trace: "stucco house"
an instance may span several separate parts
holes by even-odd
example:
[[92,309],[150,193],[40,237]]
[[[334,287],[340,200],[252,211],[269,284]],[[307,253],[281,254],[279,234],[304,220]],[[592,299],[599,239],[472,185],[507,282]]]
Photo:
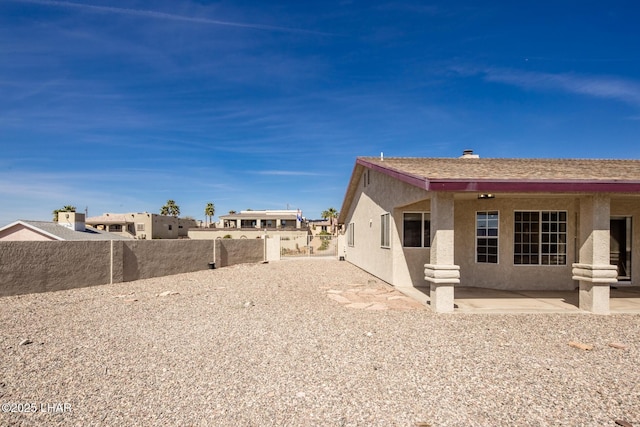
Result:
[[640,160],[482,158],[466,149],[460,158],[357,158],[340,212],[339,223],[343,225],[346,239],[344,254],[348,261],[398,287],[428,287],[432,309],[438,312],[449,312],[454,310],[454,288],[458,286],[514,290],[571,290],[579,288],[579,308],[596,313],[608,313],[610,285],[627,286],[640,284],[640,227],[634,223],[640,221]]
[[220,216],[220,223],[219,227],[224,228],[253,230],[292,230],[306,228],[306,222],[303,217],[300,210],[245,210],[238,213],[232,213]]
[[43,221],[19,220],[0,228],[0,241],[58,241],[81,240],[118,240],[127,239],[125,237],[86,226],[84,221],[85,215],[80,213],[70,212],[59,212],[57,222]]
[[143,239],[168,239],[187,238],[189,229],[198,226],[194,219],[182,218],[145,212],[140,213],[105,213],[100,216],[90,217],[86,219],[86,223],[98,229],[130,238]]
[[303,218],[300,210],[289,210],[247,210],[220,216],[215,228],[207,228],[189,229],[188,236],[192,239],[218,239],[222,238],[249,239],[278,236],[285,242],[306,242],[309,233],[307,220]]

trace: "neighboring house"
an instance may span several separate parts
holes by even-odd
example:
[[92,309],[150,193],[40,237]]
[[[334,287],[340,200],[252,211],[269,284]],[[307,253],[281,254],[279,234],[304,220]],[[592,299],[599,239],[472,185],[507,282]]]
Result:
[[277,230],[294,230],[303,228],[307,229],[307,224],[301,214],[301,210],[246,210],[239,213],[224,215],[220,216],[220,224],[222,228],[238,229]]
[[218,239],[222,238],[249,239],[279,237],[283,248],[303,248],[307,246],[309,231],[308,222],[303,218],[300,210],[248,210],[220,216],[220,220],[215,228],[201,228],[189,230],[189,239]]
[[100,216],[87,218],[86,223],[98,229],[132,238],[141,239],[169,239],[186,238],[188,234],[188,229],[197,226],[196,220],[143,212],[144,213],[106,213]]
[[540,159],[482,159],[467,149],[461,158],[357,158],[340,213],[339,223],[344,225],[346,237],[345,254],[347,260],[395,286],[429,287],[432,308],[439,312],[453,311],[454,286],[520,290],[572,290],[579,286],[579,305],[581,309],[599,313],[608,313],[610,283],[640,285],[640,160]]
[[85,226],[84,219],[84,214],[72,212],[59,212],[57,222],[19,220],[0,228],[0,241],[34,241],[93,240],[117,240],[126,239],[126,237],[110,233],[90,227]]
[[338,228],[337,218],[332,218],[328,219],[310,220],[308,221],[311,232],[314,236],[320,233],[324,233],[335,234]]
[[317,235],[321,233],[331,233],[332,228],[331,225],[331,221],[328,219],[321,219],[319,220],[309,220],[309,225],[312,235]]

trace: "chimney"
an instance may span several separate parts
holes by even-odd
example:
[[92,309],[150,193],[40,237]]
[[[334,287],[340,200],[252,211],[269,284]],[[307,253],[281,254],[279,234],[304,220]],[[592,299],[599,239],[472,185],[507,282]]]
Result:
[[466,149],[463,151],[463,155],[459,158],[464,159],[476,159],[480,158],[480,156],[476,154],[473,154],[473,150],[471,149]]
[[60,225],[75,231],[85,231],[85,214],[73,212],[58,212],[58,225]]

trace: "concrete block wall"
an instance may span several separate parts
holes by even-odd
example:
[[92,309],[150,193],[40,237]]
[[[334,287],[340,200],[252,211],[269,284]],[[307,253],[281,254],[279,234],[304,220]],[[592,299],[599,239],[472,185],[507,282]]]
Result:
[[216,267],[223,267],[236,264],[262,262],[265,258],[265,246],[263,240],[243,240],[225,239],[223,240],[153,240],[119,241],[44,241],[40,242],[24,241],[0,242],[0,296],[4,296],[62,290],[142,279],[189,272],[207,269],[214,258],[214,244]]
[[[138,240],[130,241],[114,241],[114,247],[121,245],[122,261],[122,281],[126,282],[141,279],[202,270],[208,268],[208,263],[213,260],[213,253],[212,242],[183,240],[154,240],[148,241]],[[120,268],[114,268],[114,273],[119,272]],[[114,267],[118,264],[114,257]],[[118,280],[114,276],[114,282]]]
[[45,292],[81,287],[91,286],[109,283],[110,263],[110,251],[109,242],[99,241],[12,241],[10,242],[0,242],[0,296]]
[[218,239],[210,242],[215,242],[216,246],[216,267],[222,267],[242,263],[250,263],[261,262],[265,260],[264,247],[264,241],[261,239]]

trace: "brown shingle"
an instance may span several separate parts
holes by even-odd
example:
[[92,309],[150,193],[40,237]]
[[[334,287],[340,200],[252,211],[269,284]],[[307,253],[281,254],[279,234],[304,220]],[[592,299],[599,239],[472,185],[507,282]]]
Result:
[[520,159],[498,158],[386,158],[382,160],[375,157],[360,157],[360,159],[372,164],[429,179],[500,180],[546,180],[571,181],[575,180],[640,181],[640,160],[561,159]]

